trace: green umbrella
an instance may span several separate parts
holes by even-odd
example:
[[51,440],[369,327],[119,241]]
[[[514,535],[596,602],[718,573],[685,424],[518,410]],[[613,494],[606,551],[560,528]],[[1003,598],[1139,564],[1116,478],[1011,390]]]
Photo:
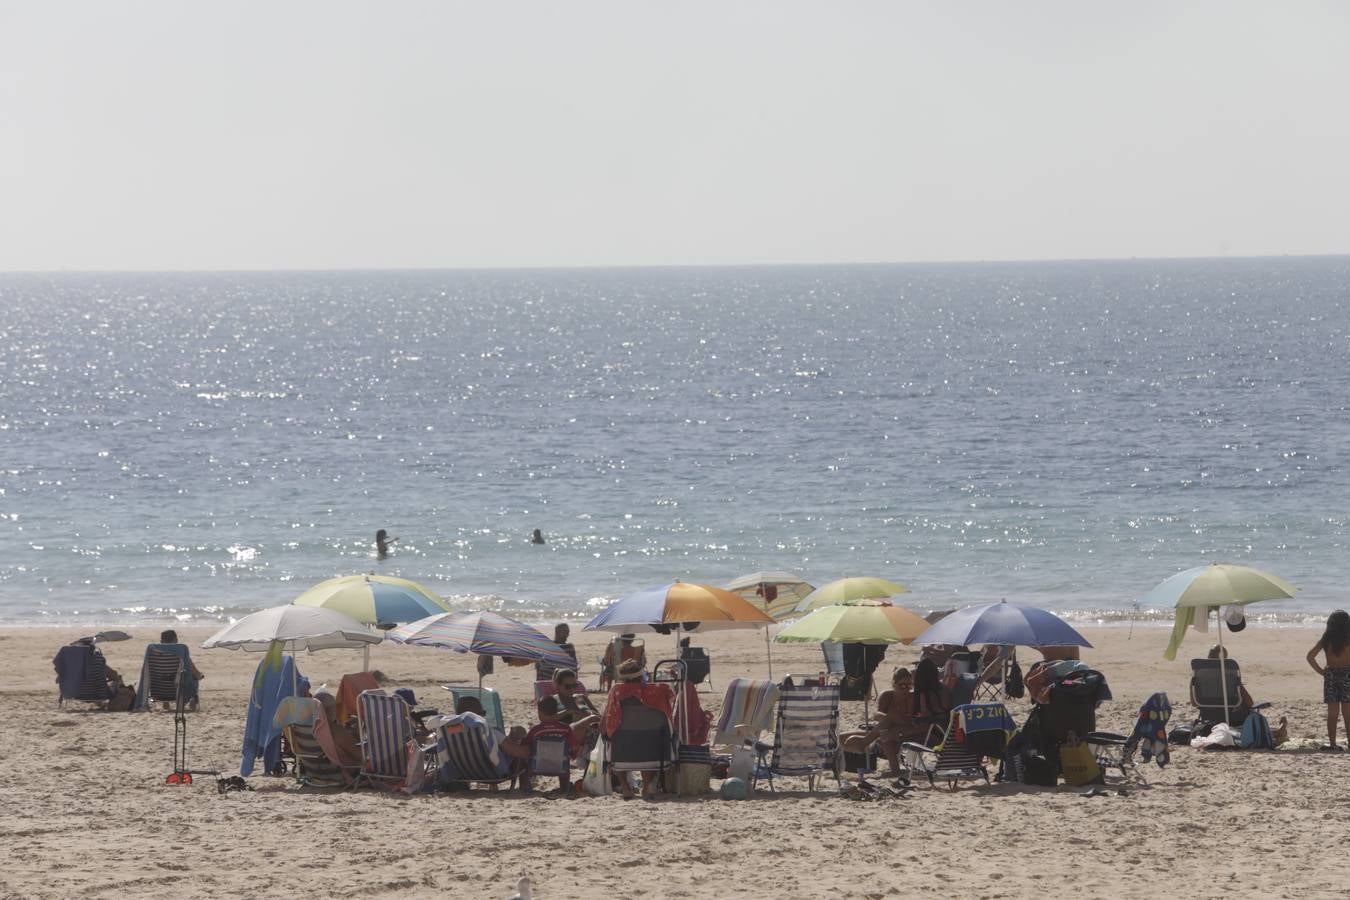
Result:
[[[1214,563],[1181,572],[1165,580],[1142,597],[1140,604],[1156,607],[1173,606],[1177,611],[1172,635],[1163,657],[1173,660],[1187,628],[1193,624],[1197,615],[1207,618],[1210,609],[1226,605],[1241,605],[1268,600],[1291,598],[1297,590],[1295,586],[1270,573],[1248,566]],[[1229,709],[1226,678],[1224,674],[1223,625],[1221,621],[1217,624],[1220,653],[1220,676],[1225,712]]]
[[[819,643],[826,642],[877,644],[909,643],[929,628],[929,623],[925,619],[906,609],[885,602],[864,600],[844,605],[825,606],[810,613],[792,624],[775,637],[775,641],[786,643]],[[868,696],[864,693],[864,718],[868,718]]]
[[874,577],[849,577],[834,581],[816,589],[806,596],[796,608],[797,613],[805,613],[820,608],[859,600],[878,599],[909,592],[909,588],[897,583]]

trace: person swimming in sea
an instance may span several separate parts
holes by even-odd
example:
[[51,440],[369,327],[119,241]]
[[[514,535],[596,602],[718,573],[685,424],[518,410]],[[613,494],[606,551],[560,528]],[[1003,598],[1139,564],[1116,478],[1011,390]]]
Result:
[[537,528],[533,530],[530,540],[531,544],[541,545],[545,543],[545,540],[540,529]]
[[390,549],[390,545],[397,542],[398,538],[388,536],[387,530],[383,529],[379,529],[376,533],[375,542],[378,559],[383,560],[388,558]]

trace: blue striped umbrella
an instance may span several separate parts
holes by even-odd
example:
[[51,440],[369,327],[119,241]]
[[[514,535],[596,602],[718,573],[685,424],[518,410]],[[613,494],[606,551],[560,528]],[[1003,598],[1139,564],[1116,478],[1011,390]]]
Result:
[[390,640],[401,643],[438,647],[484,655],[543,661],[560,668],[572,668],[576,662],[547,636],[524,624],[490,611],[441,613],[412,622],[390,631],[387,636]]
[[396,623],[409,622],[440,612],[448,611],[450,606],[428,589],[412,581],[392,576],[376,575],[372,573],[331,578],[308,589],[292,601],[293,605],[319,607],[338,611],[364,624]]

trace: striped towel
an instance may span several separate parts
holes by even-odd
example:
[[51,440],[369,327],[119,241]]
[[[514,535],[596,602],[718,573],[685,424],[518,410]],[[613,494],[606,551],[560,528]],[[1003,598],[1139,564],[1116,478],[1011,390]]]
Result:
[[740,742],[735,730],[739,726],[746,726],[746,737],[754,739],[770,726],[779,695],[779,688],[773,682],[766,680],[735,678],[728,683],[716,729],[717,737],[716,743],[734,746]]

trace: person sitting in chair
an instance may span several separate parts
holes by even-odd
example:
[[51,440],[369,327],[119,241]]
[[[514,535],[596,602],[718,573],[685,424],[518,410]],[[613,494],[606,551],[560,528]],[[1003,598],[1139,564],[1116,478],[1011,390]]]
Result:
[[[1229,698],[1230,706],[1242,711],[1244,715],[1250,714],[1256,704],[1239,675],[1237,681],[1238,696]],[[1234,669],[1240,670],[1239,664],[1230,658],[1225,647],[1215,644],[1210,649],[1207,654],[1207,659],[1212,660],[1222,659],[1231,663]],[[1288,728],[1287,719],[1282,717],[1279,722],[1279,727],[1272,732],[1273,745],[1277,747],[1287,742],[1288,737]]]
[[321,704],[338,757],[338,763],[344,767],[359,768],[363,761],[359,741],[348,724],[338,721],[338,707],[336,697],[327,691],[322,691],[314,696]]
[[[612,738],[622,725],[622,701],[631,698],[636,699],[643,705],[664,713],[673,730],[675,694],[666,683],[648,683],[643,681],[644,670],[640,661],[634,658],[621,663],[618,669],[618,682],[609,693],[602,719],[602,727],[606,736]],[[657,772],[643,770],[643,797],[653,797],[657,790]],[[625,798],[631,798],[633,794],[626,778],[620,778],[619,787]]]
[[570,669],[559,669],[554,672],[553,681],[555,693],[551,696],[559,703],[559,719],[565,723],[572,724],[587,715],[600,715],[587,696],[578,692],[578,677],[576,672]]
[[879,745],[890,767],[889,777],[897,777],[902,770],[899,760],[899,749],[904,742],[924,739],[931,726],[931,722],[920,722],[914,715],[913,679],[909,670],[902,667],[894,671],[891,687],[878,698],[876,722],[864,730],[840,735],[844,749],[853,753],[865,753],[874,742]]

